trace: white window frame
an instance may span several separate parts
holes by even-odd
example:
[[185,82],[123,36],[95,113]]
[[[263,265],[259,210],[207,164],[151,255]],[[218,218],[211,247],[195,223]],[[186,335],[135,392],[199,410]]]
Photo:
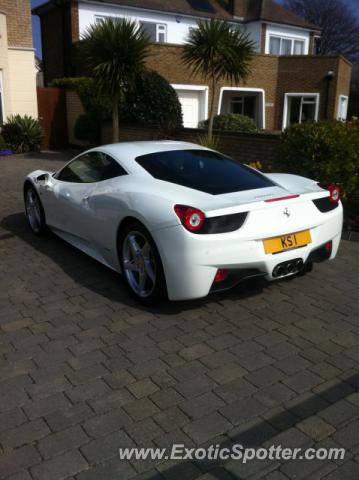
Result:
[[208,119],[209,105],[209,87],[205,85],[178,84],[171,84],[172,88],[177,92],[182,90],[189,91],[196,91],[200,92],[203,96],[204,99],[203,110],[200,109],[199,116],[199,122]]
[[260,95],[259,102],[260,100],[259,111],[260,114],[258,119],[260,124],[259,128],[264,129],[266,128],[266,97],[265,90],[259,88],[237,87],[222,87],[220,91],[218,105],[218,115],[220,115],[222,107],[223,98],[223,94],[228,91],[232,92],[236,92],[240,95],[241,92],[248,92],[259,93]]
[[[348,121],[347,120],[348,112],[349,101],[349,97],[346,95],[339,95],[338,104],[337,120],[344,122]],[[343,99],[346,101],[345,110],[345,117],[341,117],[341,103]]]
[[[156,43],[167,43],[167,24],[160,23],[156,23]],[[159,39],[160,34],[164,34],[164,42],[160,42]]]
[[301,54],[295,54],[294,52],[294,48],[295,42],[300,42],[303,46],[303,52],[301,55],[305,55],[306,46],[306,42],[305,39],[286,36],[284,35],[279,35],[270,33],[268,43],[268,53],[271,55],[276,55],[271,53],[270,52],[270,48],[271,40],[272,38],[276,38],[280,40],[279,56],[281,56],[285,55],[282,51],[282,45],[284,40],[288,40],[291,41],[291,51],[290,55],[299,55]]
[[312,102],[306,102],[305,97],[316,97],[315,108],[315,116],[314,121],[318,121],[319,116],[320,98],[320,93],[310,93],[306,92],[304,93],[286,93],[285,92],[283,117],[282,130],[284,130],[288,127],[287,122],[288,122],[289,106],[289,99],[293,97],[301,97],[301,101],[300,114],[299,123],[301,123],[302,112],[302,108],[303,104],[308,103],[314,103]]

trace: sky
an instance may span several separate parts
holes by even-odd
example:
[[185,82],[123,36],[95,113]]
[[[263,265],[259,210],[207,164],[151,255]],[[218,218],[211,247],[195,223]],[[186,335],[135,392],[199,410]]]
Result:
[[[33,30],[34,46],[36,50],[36,55],[41,58],[42,57],[41,48],[41,42],[40,23],[38,17],[33,16]],[[356,11],[359,19],[359,0],[344,0],[349,5]],[[42,4],[47,2],[47,0],[31,0],[31,4],[32,8],[34,8]],[[283,0],[277,0],[282,4]],[[327,0],[322,0],[325,1]]]

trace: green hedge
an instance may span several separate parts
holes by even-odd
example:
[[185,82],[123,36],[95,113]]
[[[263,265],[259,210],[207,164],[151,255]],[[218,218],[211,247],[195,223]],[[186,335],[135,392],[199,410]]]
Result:
[[320,122],[318,123],[307,123],[290,127],[281,136],[279,155],[279,160],[285,171],[308,177],[323,182],[340,184],[342,188],[344,199],[351,208],[358,202],[359,194],[359,127],[355,124],[347,124],[339,122]]
[[[257,126],[254,120],[250,117],[238,114],[223,114],[215,116],[213,126],[214,130],[223,131],[229,131],[249,133],[253,133],[258,132]],[[209,119],[204,121],[200,122],[199,127],[202,128],[208,128]]]

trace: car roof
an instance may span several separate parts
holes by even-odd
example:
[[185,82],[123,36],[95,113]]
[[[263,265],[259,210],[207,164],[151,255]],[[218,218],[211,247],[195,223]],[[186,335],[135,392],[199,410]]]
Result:
[[177,150],[190,150],[196,149],[209,150],[204,147],[193,143],[178,141],[165,140],[161,141],[142,141],[118,143],[101,146],[92,149],[89,151],[100,151],[108,154],[118,161],[131,173],[144,173],[149,174],[134,160],[139,156],[153,153]]

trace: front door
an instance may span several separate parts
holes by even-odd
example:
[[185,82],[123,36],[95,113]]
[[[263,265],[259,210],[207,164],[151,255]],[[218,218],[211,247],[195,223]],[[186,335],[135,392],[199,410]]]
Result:
[[183,124],[185,128],[197,128],[199,120],[200,93],[195,91],[177,91],[178,97],[182,108]]

